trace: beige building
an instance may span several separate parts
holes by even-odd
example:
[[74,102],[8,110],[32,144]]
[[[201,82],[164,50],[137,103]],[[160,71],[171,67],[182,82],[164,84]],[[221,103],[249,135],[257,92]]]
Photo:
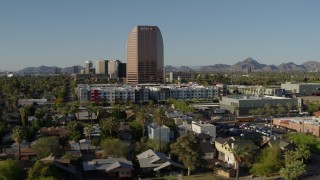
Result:
[[108,64],[108,74],[110,79],[118,79],[119,77],[119,64],[122,62],[119,60],[110,60]]
[[96,61],[96,69],[95,67],[96,74],[103,74],[107,75],[108,73],[108,60],[104,60],[102,59],[98,61]]
[[92,65],[92,61],[86,61],[85,64],[84,74],[91,74]]
[[164,53],[162,36],[160,30],[157,26],[136,26],[130,31],[127,46],[127,84],[136,84],[159,83],[163,83],[164,79],[164,70],[163,72],[164,64]]

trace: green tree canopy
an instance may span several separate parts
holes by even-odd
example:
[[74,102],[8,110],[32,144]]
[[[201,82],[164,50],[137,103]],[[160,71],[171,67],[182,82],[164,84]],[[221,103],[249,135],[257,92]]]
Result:
[[107,138],[103,140],[102,140],[100,144],[102,150],[104,150],[104,153],[105,157],[111,156],[114,157],[125,157],[127,152],[127,148],[126,148],[125,144],[118,139],[114,138]]
[[187,133],[187,134],[178,138],[176,142],[170,145],[171,151],[171,153],[177,155],[179,159],[184,165],[188,170],[188,175],[190,175],[191,171],[196,169],[196,168],[201,166],[203,154],[202,153],[199,144],[200,143],[196,136],[192,133]]
[[320,154],[320,142],[313,136],[309,134],[301,133],[290,133],[286,134],[286,137],[290,139],[299,147],[303,146],[305,145],[311,152],[315,153]]
[[298,153],[297,153],[293,151],[286,151],[284,155],[285,161],[284,159],[285,165],[285,167],[280,170],[280,175],[285,178],[289,180],[295,179],[297,178],[305,172],[305,166],[302,161],[299,160],[298,157],[299,159]]
[[29,169],[28,174],[27,180],[46,179],[57,179],[53,176],[57,175],[57,174],[56,170],[52,164],[44,164],[39,161],[36,161],[34,165]]
[[70,135],[70,139],[73,140],[77,141],[78,140],[84,137],[83,133],[83,129],[84,127],[82,123],[75,121],[70,122],[67,126],[68,131],[69,129]]
[[282,153],[281,149],[268,147],[268,148],[263,149],[259,156],[258,155],[257,161],[253,166],[250,171],[252,173],[256,175],[262,176],[266,176],[273,173],[279,172],[279,171],[282,167],[283,160],[282,159]]
[[59,145],[59,141],[58,137],[52,136],[50,137],[40,137],[35,143],[31,145],[31,147],[35,152],[36,153],[38,158],[41,159],[48,156],[52,153],[54,156],[58,157],[61,153],[61,146]]
[[10,160],[1,161],[0,164],[0,180],[18,180],[23,179],[24,173],[22,165],[19,162],[19,161],[12,160],[8,159]]

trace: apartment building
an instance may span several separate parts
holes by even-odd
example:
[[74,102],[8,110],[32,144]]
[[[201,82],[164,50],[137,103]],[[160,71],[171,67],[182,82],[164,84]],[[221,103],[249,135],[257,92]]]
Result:
[[113,103],[123,101],[121,102],[126,102],[130,101],[135,102],[135,89],[131,87],[91,87],[87,88],[80,88],[79,91],[79,95],[80,103],[96,102]]
[[[153,124],[149,124],[147,130],[148,128],[148,135],[149,139],[158,140],[159,140],[159,136],[160,126],[158,124],[152,123]],[[162,125],[161,128],[161,141],[166,143],[170,142],[170,128],[164,125]]]

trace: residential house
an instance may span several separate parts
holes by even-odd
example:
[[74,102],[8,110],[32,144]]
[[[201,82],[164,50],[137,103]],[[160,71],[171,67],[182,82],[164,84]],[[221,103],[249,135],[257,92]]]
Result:
[[43,136],[57,136],[61,138],[68,136],[70,132],[64,127],[57,127],[51,126],[53,127],[42,127],[40,130],[40,134]]
[[202,152],[204,155],[203,154],[203,159],[208,160],[209,160],[213,159],[215,155],[215,151],[213,147],[214,145],[210,142],[200,142],[200,148]]
[[194,133],[198,134],[202,133],[207,134],[211,136],[211,141],[214,142],[216,137],[216,126],[208,123],[206,123],[202,121],[198,122],[192,121],[191,126],[191,128]]
[[47,157],[39,160],[44,164],[48,164],[48,163],[52,164],[59,169],[69,174],[71,179],[72,179],[73,176],[74,178],[77,172],[76,169],[76,166],[75,166],[70,163],[70,159],[63,159],[57,158],[53,156],[51,154]]
[[183,168],[183,166],[173,161],[168,157],[164,154],[160,152],[156,152],[150,149],[146,151],[141,153],[138,155],[137,156],[140,167],[141,168],[143,172],[154,171],[159,171],[163,169],[164,168],[172,168],[174,167]]
[[296,146],[294,143],[289,140],[275,140],[271,139],[268,143],[269,146],[272,147],[277,147],[284,151],[295,150]]
[[131,178],[132,176],[132,170],[134,170],[132,163],[132,162],[124,158],[109,158],[105,159],[94,159],[90,161],[83,162],[83,169],[87,177],[93,178],[102,177],[106,178],[107,177],[112,178],[110,177],[121,178]]
[[182,136],[186,134],[187,132],[191,132],[192,131],[191,128],[191,124],[188,124],[185,120],[184,123],[182,125],[178,126],[178,132],[179,136]]
[[241,145],[246,146],[250,148],[256,148],[255,144],[250,140],[236,140],[233,138],[222,138],[218,137],[220,138],[216,138],[215,142],[215,146],[218,152],[218,159],[236,168],[236,163],[235,158],[232,152],[232,148],[233,149],[237,146]]

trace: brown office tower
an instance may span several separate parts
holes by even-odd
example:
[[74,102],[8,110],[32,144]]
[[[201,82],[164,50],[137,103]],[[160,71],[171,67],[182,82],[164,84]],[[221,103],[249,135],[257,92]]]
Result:
[[148,84],[163,83],[163,75],[164,57],[164,53],[162,36],[160,30],[157,26],[135,26],[129,34],[127,45],[127,84]]

